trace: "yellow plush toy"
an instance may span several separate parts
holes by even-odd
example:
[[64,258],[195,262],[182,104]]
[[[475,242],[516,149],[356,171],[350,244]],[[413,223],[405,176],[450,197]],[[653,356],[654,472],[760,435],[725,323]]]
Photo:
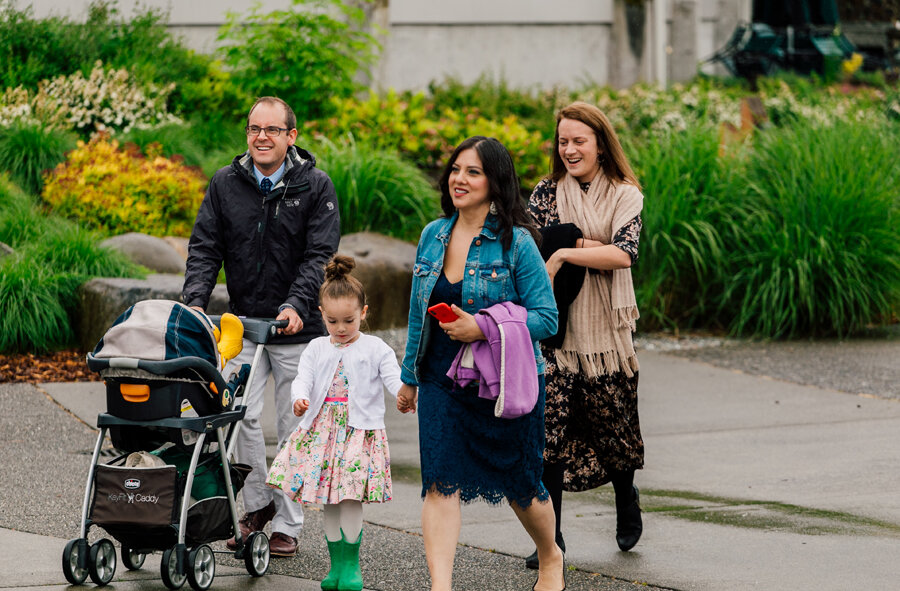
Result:
[[214,327],[214,333],[217,343],[217,348],[220,354],[220,359],[223,369],[227,361],[237,356],[242,351],[243,329],[243,325],[238,317],[230,313],[226,313],[221,316],[220,324],[222,328]]

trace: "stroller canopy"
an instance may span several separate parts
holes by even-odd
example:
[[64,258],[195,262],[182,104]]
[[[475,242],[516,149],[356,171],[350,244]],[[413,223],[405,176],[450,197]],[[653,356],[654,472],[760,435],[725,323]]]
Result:
[[212,323],[205,315],[179,302],[164,300],[144,300],[128,308],[113,324],[96,346],[93,353],[94,357],[103,358],[123,357],[157,361],[161,361],[185,357],[199,357],[218,367],[218,352]]

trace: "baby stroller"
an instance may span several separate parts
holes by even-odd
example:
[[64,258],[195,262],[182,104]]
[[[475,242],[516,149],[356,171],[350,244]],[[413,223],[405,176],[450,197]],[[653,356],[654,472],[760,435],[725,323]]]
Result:
[[[230,340],[240,350],[241,336],[257,344],[256,361],[272,334],[287,322],[256,319],[238,319],[234,316],[208,317],[179,303],[165,300],[146,300],[134,305],[119,317],[87,359],[88,367],[105,378],[107,411],[98,415],[99,434],[94,448],[84,496],[79,537],[69,541],[63,550],[62,565],[66,580],[80,586],[89,576],[96,585],[107,585],[114,577],[117,560],[113,543],[105,537],[89,545],[88,531],[98,525],[121,544],[121,561],[128,570],[140,570],[148,553],[161,550],[160,578],[169,589],[180,589],[186,580],[195,591],[209,589],[215,576],[215,557],[209,543],[235,536],[239,545],[232,556],[243,561],[250,576],[259,577],[267,572],[270,555],[267,535],[258,530],[242,541],[235,500],[250,467],[229,462],[237,431],[247,409],[239,403],[245,387],[253,378],[252,365],[245,364],[226,381],[218,371],[221,366],[218,322],[231,328]],[[104,464],[99,463],[101,447],[107,434],[121,455]]]

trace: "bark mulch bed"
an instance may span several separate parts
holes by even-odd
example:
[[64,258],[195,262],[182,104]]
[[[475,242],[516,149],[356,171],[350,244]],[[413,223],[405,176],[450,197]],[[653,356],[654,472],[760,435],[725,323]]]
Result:
[[0,355],[0,383],[11,382],[27,382],[31,383],[50,382],[73,382],[100,381],[99,375],[89,370],[85,360],[85,353],[77,351],[62,351],[40,355],[28,353],[12,355]]

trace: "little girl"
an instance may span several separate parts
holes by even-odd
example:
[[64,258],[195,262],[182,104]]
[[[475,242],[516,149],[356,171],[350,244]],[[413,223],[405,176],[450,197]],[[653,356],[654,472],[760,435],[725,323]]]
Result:
[[402,384],[395,352],[380,338],[360,333],[360,325],[368,312],[362,283],[348,274],[356,264],[350,256],[335,255],[326,266],[324,282],[320,290],[320,309],[329,335],[312,340],[301,355],[297,376],[292,385],[293,413],[302,418],[297,429],[288,439],[273,461],[267,480],[267,485],[281,489],[296,502],[324,504],[324,527],[331,563],[329,573],[321,583],[321,589],[357,591],[363,588],[359,557],[362,528],[362,503],[390,501],[391,497],[390,461],[384,421],[384,386],[395,398]]

